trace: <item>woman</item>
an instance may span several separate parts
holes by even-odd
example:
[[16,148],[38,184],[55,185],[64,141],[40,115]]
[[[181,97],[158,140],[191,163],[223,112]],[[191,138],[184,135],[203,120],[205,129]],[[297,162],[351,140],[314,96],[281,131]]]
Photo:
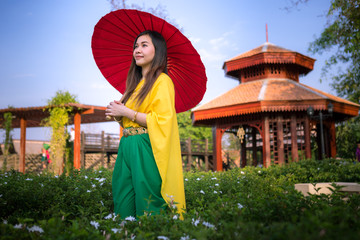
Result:
[[124,129],[113,174],[113,194],[115,213],[120,214],[121,218],[144,215],[144,213],[157,214],[168,206],[176,209],[181,214],[185,209],[185,201],[182,168],[180,144],[176,117],[174,84],[167,74],[167,49],[166,42],[160,33],[148,30],[139,34],[135,40],[133,50],[133,57],[126,81],[126,90],[121,100],[112,102],[107,106],[106,115],[114,117],[117,121],[121,121]]

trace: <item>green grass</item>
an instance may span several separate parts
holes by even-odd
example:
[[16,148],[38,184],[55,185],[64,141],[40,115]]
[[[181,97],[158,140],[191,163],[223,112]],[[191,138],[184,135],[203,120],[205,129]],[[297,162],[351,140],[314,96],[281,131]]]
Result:
[[223,172],[193,172],[184,174],[187,211],[182,222],[175,213],[168,211],[156,216],[142,216],[136,221],[123,221],[113,216],[113,205],[111,191],[111,171],[104,169],[98,171],[84,170],[71,172],[68,176],[55,177],[50,174],[23,174],[13,171],[0,173],[0,239],[173,239],[360,239],[360,195],[354,194],[344,200],[344,194],[336,189],[332,195],[312,195],[305,197],[294,189],[294,183],[339,182],[360,182],[360,164],[349,161],[329,159],[322,161],[304,161],[281,167],[276,166],[266,169],[251,167]]

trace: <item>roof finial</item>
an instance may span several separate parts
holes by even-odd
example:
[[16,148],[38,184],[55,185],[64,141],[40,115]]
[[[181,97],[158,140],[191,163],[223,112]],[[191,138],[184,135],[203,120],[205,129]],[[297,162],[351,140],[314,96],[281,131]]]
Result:
[[266,22],[266,41],[268,44],[268,26]]

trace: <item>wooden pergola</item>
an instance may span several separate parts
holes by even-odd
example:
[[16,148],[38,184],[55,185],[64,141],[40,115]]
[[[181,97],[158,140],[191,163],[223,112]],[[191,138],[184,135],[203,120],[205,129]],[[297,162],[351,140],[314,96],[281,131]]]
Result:
[[[320,123],[324,128],[325,152],[318,151],[320,156],[336,157],[335,123],[358,115],[360,105],[304,85],[299,82],[299,76],[308,74],[313,68],[315,60],[299,53],[282,48],[267,42],[262,45],[225,62],[223,67],[227,75],[238,80],[239,85],[222,95],[192,110],[193,125],[204,126],[212,126],[214,130],[214,153],[215,165],[214,170],[222,171],[221,140],[225,131],[236,133],[244,139],[241,145],[241,167],[251,164],[256,166],[260,163],[265,167],[275,164],[283,164],[289,162],[311,157],[311,135],[316,136],[316,141],[320,147]],[[307,111],[311,106],[315,112],[313,116],[308,116]],[[329,103],[333,108],[333,114],[328,113]],[[321,122],[319,115],[324,116]]]
[[[49,111],[45,110],[49,107],[45,106],[40,107],[14,108],[0,109],[0,126],[4,122],[3,113],[9,112],[13,115],[12,128],[20,128],[20,156],[19,171],[25,173],[25,163],[26,129],[29,127],[41,127],[41,121],[45,118],[49,116]],[[70,114],[69,124],[74,124],[75,135],[74,144],[74,167],[78,170],[80,167],[80,157],[81,159],[80,151],[81,145],[80,132],[81,132],[80,128],[82,123],[92,123],[107,122],[112,121],[105,118],[105,113],[106,107],[102,107],[98,106],[88,105],[73,103],[63,105],[66,107],[72,107],[72,111]]]

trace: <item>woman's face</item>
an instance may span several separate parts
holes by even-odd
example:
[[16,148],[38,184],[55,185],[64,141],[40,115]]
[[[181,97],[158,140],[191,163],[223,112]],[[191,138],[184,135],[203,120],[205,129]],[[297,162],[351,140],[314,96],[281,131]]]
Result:
[[137,40],[134,47],[133,56],[135,60],[137,66],[138,66],[142,67],[143,71],[148,70],[155,55],[155,48],[149,35],[141,35]]

